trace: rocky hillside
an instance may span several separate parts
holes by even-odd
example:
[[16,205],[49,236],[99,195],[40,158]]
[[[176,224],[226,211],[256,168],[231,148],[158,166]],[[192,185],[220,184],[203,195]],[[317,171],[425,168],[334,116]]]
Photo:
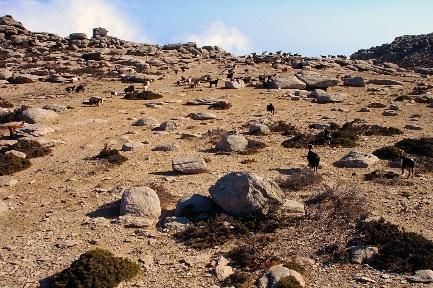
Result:
[[381,62],[390,62],[395,63],[404,68],[417,68],[421,67],[426,68],[433,68],[433,33],[429,34],[421,35],[410,35],[398,37],[390,44],[386,44],[368,49],[362,49],[352,55],[351,58],[361,60],[375,59]]

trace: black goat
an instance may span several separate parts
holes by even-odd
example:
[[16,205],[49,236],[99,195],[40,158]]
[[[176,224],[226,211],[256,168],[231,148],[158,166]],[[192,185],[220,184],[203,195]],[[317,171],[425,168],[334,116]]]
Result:
[[309,153],[308,151],[307,158],[309,165],[313,170],[313,171],[317,172],[318,166],[319,168],[320,159],[319,155],[316,153],[312,151],[313,146],[314,145],[310,144],[308,146]]
[[209,79],[209,82],[210,86],[208,87],[212,87],[214,84],[216,89],[218,85],[218,79],[212,80]]
[[67,93],[71,93],[74,92],[76,87],[74,86],[69,86],[71,87],[66,87],[65,89]]
[[275,114],[275,110],[276,110],[272,103],[271,103],[269,104],[268,104],[266,108],[267,110],[267,112],[272,113],[273,116]]
[[126,88],[124,90],[125,93],[130,93],[134,92],[135,88],[134,85],[131,85]]
[[76,87],[75,92],[78,93],[86,91],[85,90],[85,89],[84,85],[80,85]]
[[410,178],[410,176],[414,177],[414,174],[415,160],[411,158],[405,156],[404,152],[402,151],[400,151],[401,164],[402,174],[400,175],[404,175],[404,171],[407,170],[409,173],[407,178]]

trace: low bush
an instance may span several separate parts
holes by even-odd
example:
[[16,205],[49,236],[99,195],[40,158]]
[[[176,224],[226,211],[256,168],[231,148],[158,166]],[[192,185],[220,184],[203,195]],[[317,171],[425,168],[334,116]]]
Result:
[[277,282],[276,288],[302,288],[302,287],[295,277],[291,276],[288,276],[281,279]]
[[394,160],[400,158],[400,150],[394,146],[385,146],[374,151],[372,154],[376,156],[380,159],[385,160]]
[[128,160],[125,156],[121,155],[117,149],[111,149],[107,147],[106,147],[102,150],[101,150],[99,154],[91,158],[91,159],[96,160],[102,160],[114,165],[120,165],[127,161]]
[[263,142],[251,139],[246,139],[248,140],[248,144],[246,150],[239,153],[242,155],[249,155],[258,153],[261,150],[267,147],[267,144]]
[[20,139],[14,144],[10,147],[10,150],[14,150],[22,152],[26,154],[27,158],[33,158],[42,157],[48,155],[52,153],[51,149],[47,147],[45,147],[38,142],[33,140],[24,140]]
[[9,175],[11,175],[15,173],[26,169],[30,167],[31,166],[31,162],[27,159],[25,158],[21,158],[11,154],[0,154],[0,176]]
[[127,93],[124,97],[124,99],[131,100],[153,100],[163,98],[163,95],[160,94],[152,91],[136,90],[131,93]]
[[304,168],[298,173],[294,173],[294,174],[278,178],[276,181],[279,186],[284,190],[297,191],[305,189],[311,186],[319,184],[322,180],[322,176],[320,174],[316,173],[311,169]]
[[379,253],[369,265],[377,269],[400,273],[412,273],[417,270],[428,269],[433,269],[433,241],[427,239],[422,235],[400,229],[397,225],[387,222],[383,219],[365,222],[360,220],[356,228],[356,237],[349,241],[348,245],[369,245],[378,247]]
[[50,287],[55,288],[80,287],[81,288],[114,288],[121,282],[129,280],[138,274],[139,270],[139,265],[127,259],[114,256],[111,252],[100,249],[94,249],[83,254],[67,268],[59,273],[54,275],[50,280]]
[[14,106],[15,105],[11,102],[7,100],[3,99],[0,96],[0,108],[13,108]]
[[419,139],[411,138],[407,138],[400,141],[395,144],[395,146],[399,148],[404,150],[406,153],[413,154],[419,156],[423,156],[432,158],[433,156],[433,138],[428,138],[424,137]]

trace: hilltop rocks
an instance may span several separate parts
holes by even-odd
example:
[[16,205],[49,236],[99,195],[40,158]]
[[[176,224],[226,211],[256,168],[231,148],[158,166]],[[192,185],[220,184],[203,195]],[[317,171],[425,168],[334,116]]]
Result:
[[99,61],[103,60],[102,54],[99,52],[88,52],[90,53],[86,53],[81,56],[84,60],[89,61],[87,60]]
[[148,187],[133,187],[126,190],[123,194],[121,199],[120,208],[120,215],[127,215],[140,217],[144,220],[150,225],[152,225],[156,223],[161,214],[160,201],[156,192],[152,189]]
[[330,87],[332,87],[338,85],[340,81],[338,79],[330,77],[325,76],[321,74],[314,72],[307,71],[303,71],[303,72],[296,74],[295,76],[300,80],[306,84],[306,89],[321,89],[325,90]]
[[433,43],[433,33],[429,34],[419,35],[409,35],[398,37],[390,44],[385,44],[367,49],[362,49],[350,56],[353,59],[361,59],[365,60],[370,59],[374,59],[380,62],[390,62],[395,63],[404,68],[416,68],[420,67],[433,68],[433,51],[431,48],[431,43]]
[[160,124],[157,119],[156,119],[152,117],[145,117],[140,119],[139,119],[132,125],[137,126],[146,126],[152,128],[158,127]]
[[216,149],[220,151],[231,152],[240,152],[246,150],[246,149],[248,145],[248,141],[244,136],[238,135],[226,135],[228,136],[223,136],[220,140],[216,145]]
[[214,210],[215,204],[213,200],[209,197],[198,194],[193,194],[185,196],[178,201],[176,205],[176,209],[175,214],[176,217],[193,217],[197,216],[201,214],[208,213]]
[[216,182],[209,190],[212,197],[216,204],[229,214],[234,216],[259,215],[265,215],[273,211],[283,204],[283,200],[284,194],[277,184],[273,181],[266,178],[262,178],[251,173],[243,172],[232,172],[225,175]]
[[316,102],[320,104],[333,103],[343,102],[346,98],[347,97],[343,94],[338,94],[330,93],[320,89],[316,89],[312,91],[311,96],[315,97],[316,98]]
[[333,164],[337,167],[342,168],[366,168],[370,167],[378,162],[380,160],[374,155],[369,153],[365,153],[354,151],[350,151],[349,153]]
[[51,122],[58,119],[58,115],[57,113],[53,111],[40,108],[29,108],[19,114],[19,118],[30,124],[35,124],[41,122]]
[[305,89],[307,85],[304,82],[293,76],[279,76],[272,78],[272,79],[269,84],[268,88],[271,89],[299,89],[301,90]]
[[181,157],[177,157],[172,160],[172,165],[173,171],[184,174],[198,174],[203,173],[207,171],[207,167],[206,163],[202,157],[198,156],[185,156]]
[[216,118],[216,115],[212,113],[206,112],[201,112],[197,113],[192,113],[187,116],[191,118],[194,120],[211,120]]

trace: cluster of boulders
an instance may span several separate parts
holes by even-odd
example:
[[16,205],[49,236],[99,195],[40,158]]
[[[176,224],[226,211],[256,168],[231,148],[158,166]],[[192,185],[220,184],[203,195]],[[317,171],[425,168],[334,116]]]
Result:
[[[421,35],[409,35],[398,37],[391,43],[366,49],[362,49],[352,55],[351,58],[363,60],[374,59],[378,62],[390,62],[395,63],[404,68],[416,68],[420,67],[427,68],[433,68],[433,52],[432,48],[433,38],[433,33],[429,34]],[[430,69],[425,70],[426,74],[433,71]]]

